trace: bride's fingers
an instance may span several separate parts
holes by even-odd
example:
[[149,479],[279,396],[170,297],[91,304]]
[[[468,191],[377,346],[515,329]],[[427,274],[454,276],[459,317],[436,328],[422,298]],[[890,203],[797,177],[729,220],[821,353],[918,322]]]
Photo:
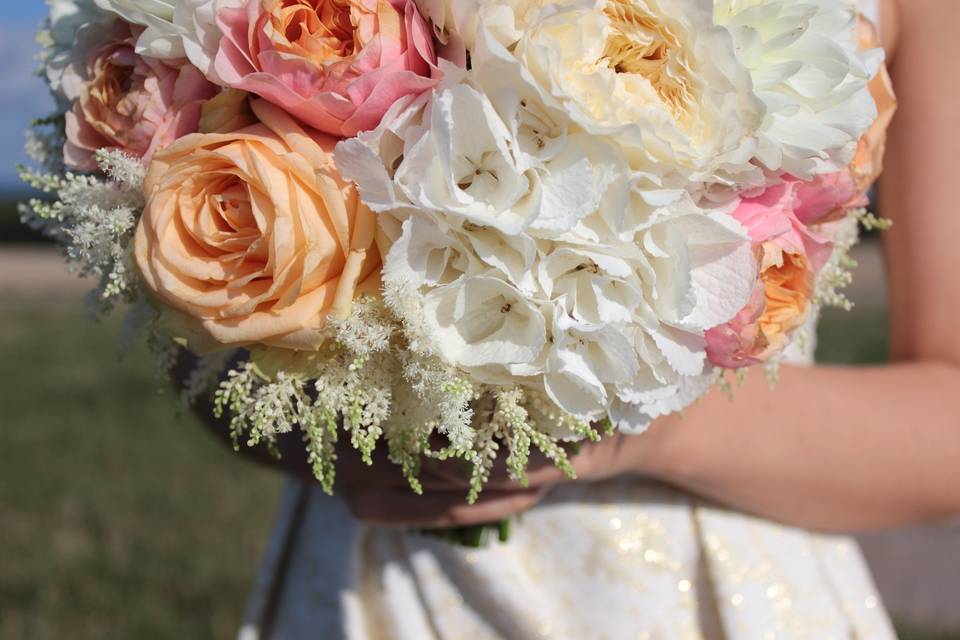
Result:
[[[484,484],[485,490],[516,490],[526,488],[549,487],[571,479],[552,463],[534,466],[527,469],[525,486],[517,479],[512,478],[502,461],[497,461],[488,480]],[[448,461],[441,464],[431,465],[424,465],[419,478],[424,491],[443,491],[468,490],[470,483],[470,470]]]
[[426,528],[446,528],[495,522],[527,510],[535,505],[546,493],[542,488],[510,491],[485,491],[477,502],[471,505],[466,502],[465,493],[457,491],[428,493],[420,495],[402,491],[361,492],[349,497],[348,502],[355,517],[368,523],[389,526],[408,526]]

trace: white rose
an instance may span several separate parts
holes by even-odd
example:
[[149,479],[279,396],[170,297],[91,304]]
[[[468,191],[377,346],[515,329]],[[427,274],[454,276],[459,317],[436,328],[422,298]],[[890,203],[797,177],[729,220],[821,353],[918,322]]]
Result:
[[139,54],[162,59],[183,58],[185,54],[182,39],[183,29],[174,24],[175,0],[93,0],[103,10],[115,13],[128,22],[146,27],[137,42],[136,50]]
[[855,13],[850,3],[836,0],[717,0],[715,4],[716,21],[728,29],[736,42],[738,55],[751,74],[756,94],[766,104],[767,112],[759,131],[757,157],[768,169],[808,179],[815,172],[837,171],[851,162],[859,138],[876,118],[876,108],[867,86],[882,61],[882,51],[860,51],[855,40]]

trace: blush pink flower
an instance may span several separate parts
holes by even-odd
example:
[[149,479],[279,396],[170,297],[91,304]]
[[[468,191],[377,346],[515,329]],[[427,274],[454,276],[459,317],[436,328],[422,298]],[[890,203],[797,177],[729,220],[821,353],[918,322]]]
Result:
[[217,87],[206,80],[200,72],[185,61],[163,61],[135,54],[135,44],[142,29],[117,20],[106,32],[98,34],[97,43],[88,50],[85,62],[73,71],[79,78],[79,91],[72,108],[66,115],[66,143],[64,149],[64,161],[69,167],[81,170],[96,170],[95,153],[101,149],[119,149],[149,162],[154,152],[181,137],[197,130],[203,103],[217,93]]
[[844,216],[850,208],[867,206],[868,200],[859,183],[848,170],[834,173],[817,175],[813,180],[805,182],[795,181],[796,202],[794,212],[798,220],[805,225],[817,224],[836,220]]
[[706,332],[708,360],[717,367],[736,369],[759,363],[782,350],[794,332],[808,317],[813,290],[814,276],[828,259],[832,248],[830,243],[814,234],[797,216],[799,210],[812,217],[823,211],[832,211],[834,199],[847,197],[846,192],[840,189],[826,195],[799,181],[789,179],[767,189],[758,196],[743,199],[732,214],[746,228],[753,243],[758,262],[758,277],[751,300],[731,321]]
[[[816,189],[807,188],[811,184],[789,178],[776,185],[769,187],[757,196],[743,198],[732,214],[746,229],[755,246],[772,243],[788,253],[799,254],[808,257],[816,272],[830,255],[831,245],[811,231],[807,226],[815,214],[825,209],[832,209],[833,196],[843,197],[843,192],[828,197]],[[798,211],[808,217],[806,222],[800,219]]]
[[436,59],[431,30],[413,0],[248,0],[242,8],[222,8],[216,18],[223,35],[213,56],[215,76],[227,86],[254,93],[277,105],[310,126],[335,136],[348,137],[377,126],[386,112],[398,99],[423,92],[435,85]]

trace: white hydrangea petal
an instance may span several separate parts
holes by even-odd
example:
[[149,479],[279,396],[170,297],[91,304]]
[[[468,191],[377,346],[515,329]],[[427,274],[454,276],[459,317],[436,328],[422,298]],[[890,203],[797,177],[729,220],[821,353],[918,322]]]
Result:
[[476,224],[494,227],[506,233],[517,233],[527,226],[537,212],[540,194],[532,188],[530,180],[513,162],[510,150],[511,134],[486,97],[468,85],[454,85],[432,96],[429,126],[423,137],[408,148],[394,178],[413,204],[458,215]]
[[[696,297],[696,305],[692,312],[682,320],[684,325],[706,330],[727,322],[747,305],[755,285],[756,259],[745,234],[738,237],[735,229],[730,229],[730,234],[725,238],[715,238],[711,241],[696,242],[697,238],[690,238],[690,255],[693,291]],[[735,221],[723,214],[716,214],[703,218],[712,221],[728,220],[735,225]],[[697,225],[703,228],[703,219]],[[687,217],[687,223],[695,217]]]
[[399,99],[389,110],[378,128],[338,142],[334,152],[334,161],[339,172],[347,179],[356,183],[364,203],[374,211],[381,212],[409,205],[409,201],[404,199],[389,169],[395,169],[403,159],[404,147],[404,134],[411,128],[410,123],[422,115],[427,104],[428,96],[422,95],[417,98],[410,96]]
[[464,239],[474,248],[479,259],[504,273],[512,284],[524,293],[530,295],[536,292],[537,286],[534,267],[537,251],[536,241],[529,236],[521,234],[515,235],[506,235],[492,228],[482,227],[471,227]]
[[667,326],[663,324],[655,330],[649,332],[651,337],[672,369],[681,375],[690,376],[701,375],[706,365],[706,341],[702,334],[694,333]]
[[542,173],[542,187],[543,194],[539,213],[530,225],[532,229],[554,232],[563,232],[573,228],[579,220],[596,210],[606,190],[603,177],[594,167],[582,149],[574,144],[571,139],[561,153],[546,164]]
[[541,312],[518,291],[507,283],[496,278],[480,276],[465,276],[456,282],[433,289],[424,295],[423,304],[424,312],[441,347],[443,357],[452,364],[468,367],[478,367],[487,365],[532,362],[540,355],[546,340],[545,320]]
[[403,222],[401,235],[390,248],[383,273],[385,280],[403,280],[417,287],[424,285],[433,286],[450,282],[469,270],[469,260],[466,249],[449,230],[445,230],[434,221],[428,219],[421,215],[414,215]]
[[596,375],[583,354],[573,350],[559,350],[550,357],[548,372],[543,377],[545,391],[554,403],[563,410],[573,415],[580,416],[596,415],[606,407],[607,395],[605,387]]

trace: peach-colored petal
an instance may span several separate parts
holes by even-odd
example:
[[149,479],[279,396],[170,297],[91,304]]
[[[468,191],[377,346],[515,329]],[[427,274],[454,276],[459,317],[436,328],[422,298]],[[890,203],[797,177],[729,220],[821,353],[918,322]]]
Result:
[[[877,74],[869,83],[869,90],[876,104],[878,113],[877,118],[858,143],[857,151],[851,166],[851,170],[861,191],[866,191],[870,184],[875,181],[882,171],[882,163],[886,141],[886,133],[897,108],[897,101],[887,67],[882,64]],[[860,49],[873,49],[879,47],[879,38],[875,25],[865,16],[859,15],[856,33]]]
[[[326,136],[313,137],[277,108],[258,99],[250,106],[265,122],[231,133],[191,134],[156,153],[145,178],[146,207],[135,234],[134,257],[147,287],[163,304],[177,311],[176,327],[191,323],[183,338],[199,348],[209,349],[210,344],[233,345],[262,344],[294,349],[317,349],[325,338],[322,329],[329,313],[346,314],[359,287],[369,290],[379,282],[380,254],[374,243],[376,226],[373,214],[361,203],[354,186],[340,179],[329,155],[334,142]],[[306,157],[316,162],[308,167]]]

